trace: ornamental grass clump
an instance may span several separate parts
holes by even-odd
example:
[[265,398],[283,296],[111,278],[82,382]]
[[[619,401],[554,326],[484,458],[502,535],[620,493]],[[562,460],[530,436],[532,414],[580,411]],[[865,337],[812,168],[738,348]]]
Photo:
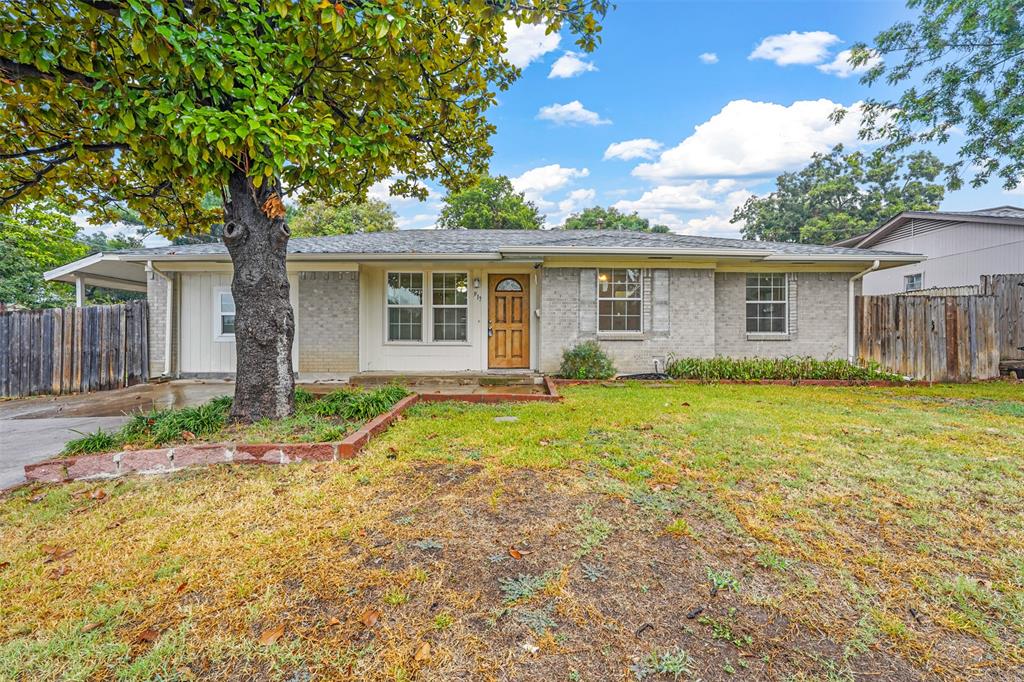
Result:
[[590,340],[578,344],[570,349],[566,349],[563,353],[559,376],[566,379],[607,379],[615,376],[616,369],[610,357],[604,352],[596,341]]
[[904,377],[886,370],[875,363],[864,366],[855,365],[844,360],[820,360],[808,357],[766,358],[746,358],[740,359],[718,357],[714,358],[670,358],[665,372],[675,379],[696,379],[704,381],[731,380],[737,381],[784,380],[905,381]]

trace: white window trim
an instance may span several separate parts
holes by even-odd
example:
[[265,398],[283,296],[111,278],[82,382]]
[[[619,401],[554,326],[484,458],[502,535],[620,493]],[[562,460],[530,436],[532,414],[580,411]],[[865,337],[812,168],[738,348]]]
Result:
[[[744,316],[744,322],[743,327],[748,338],[782,338],[790,336],[790,278],[788,273],[765,273],[756,272],[752,273],[746,273],[744,277],[744,304],[743,308]],[[753,303],[773,303],[771,304],[783,303],[785,307],[785,312],[783,317],[785,324],[785,330],[781,332],[764,332],[758,331],[752,332],[746,330],[749,319],[746,314],[746,305]],[[761,275],[764,274],[782,274],[784,285],[784,293],[782,301],[750,301],[747,297],[747,278],[751,275]]]
[[[457,346],[461,347],[472,346],[472,337],[473,331],[470,316],[469,293],[467,290],[467,303],[465,307],[467,311],[467,337],[465,341],[433,341],[433,311],[432,296],[433,290],[432,277],[434,273],[453,274],[466,274],[467,288],[471,286],[472,279],[469,270],[446,269],[428,270],[413,269],[407,270],[388,270],[384,272],[383,291],[384,313],[382,317],[382,324],[383,344],[391,346]],[[421,306],[421,318],[423,327],[421,331],[421,340],[389,340],[389,318],[388,309],[393,308],[416,308],[417,306],[392,305],[387,301],[388,279],[391,274],[421,274],[423,278],[423,292]],[[464,306],[436,306],[440,307],[462,307]]]
[[[221,299],[224,294],[232,295],[231,287],[215,287],[213,290],[213,332],[214,342],[219,343],[235,343],[235,333],[228,334],[222,333],[222,320],[223,314],[221,310]],[[237,322],[237,308],[236,310],[236,324]]]
[[[923,272],[915,272],[904,275],[904,292],[920,291],[924,289],[924,281]],[[920,284],[917,288],[913,289],[907,288],[908,280],[912,277],[920,277]]]
[[[645,274],[643,268],[616,267],[605,267],[596,269],[596,327],[598,335],[611,337],[618,336],[639,336],[645,334],[644,314],[646,299],[646,288],[644,284]],[[601,324],[600,305],[602,300],[613,301],[640,301],[640,328],[636,330],[601,330]],[[626,270],[634,269],[639,271],[640,298],[625,298],[601,297],[601,284],[600,275],[601,271]]]

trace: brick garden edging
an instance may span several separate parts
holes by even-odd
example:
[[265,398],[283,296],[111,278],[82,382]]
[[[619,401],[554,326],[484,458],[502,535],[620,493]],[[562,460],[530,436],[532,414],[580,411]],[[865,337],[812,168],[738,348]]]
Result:
[[487,394],[412,394],[399,401],[388,411],[374,418],[339,442],[238,444],[230,443],[187,445],[165,448],[104,453],[52,459],[23,467],[27,482],[58,483],[76,480],[110,479],[131,473],[146,474],[168,473],[192,466],[232,463],[257,464],[286,464],[305,461],[334,461],[353,458],[377,435],[384,431],[407,409],[421,400],[425,402],[456,401],[476,403],[562,401],[554,383],[545,376],[546,394],[491,393]]
[[134,450],[52,459],[23,467],[27,481],[56,483],[74,480],[89,480],[114,478],[131,473],[152,474],[172,472],[191,466],[231,463],[256,464],[284,464],[306,461],[333,461],[353,458],[373,437],[385,429],[420,398],[416,393],[397,402],[389,411],[374,418],[339,442],[238,444],[234,443],[183,445],[169,448]]

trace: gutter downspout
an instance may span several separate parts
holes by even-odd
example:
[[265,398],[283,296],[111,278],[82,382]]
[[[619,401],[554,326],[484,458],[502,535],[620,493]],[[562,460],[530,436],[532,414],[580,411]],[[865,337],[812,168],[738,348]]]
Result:
[[848,360],[852,365],[856,360],[856,335],[855,304],[855,282],[861,279],[871,272],[877,270],[880,266],[880,261],[876,259],[870,267],[852,276],[849,281],[848,288]]
[[162,377],[171,378],[172,372],[172,345],[174,282],[172,277],[154,267],[151,260],[146,263],[146,271],[154,273],[166,281],[166,296],[165,335],[165,345],[164,349],[165,367]]

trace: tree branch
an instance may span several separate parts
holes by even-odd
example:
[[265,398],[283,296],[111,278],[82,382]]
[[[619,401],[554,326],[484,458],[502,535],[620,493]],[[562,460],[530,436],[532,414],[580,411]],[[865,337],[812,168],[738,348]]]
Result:
[[92,86],[96,85],[96,80],[84,74],[67,69],[58,65],[54,65],[55,73],[40,70],[33,65],[17,62],[4,57],[0,57],[0,76],[12,81],[41,80],[53,81],[57,73],[70,81],[74,81],[84,85]]

